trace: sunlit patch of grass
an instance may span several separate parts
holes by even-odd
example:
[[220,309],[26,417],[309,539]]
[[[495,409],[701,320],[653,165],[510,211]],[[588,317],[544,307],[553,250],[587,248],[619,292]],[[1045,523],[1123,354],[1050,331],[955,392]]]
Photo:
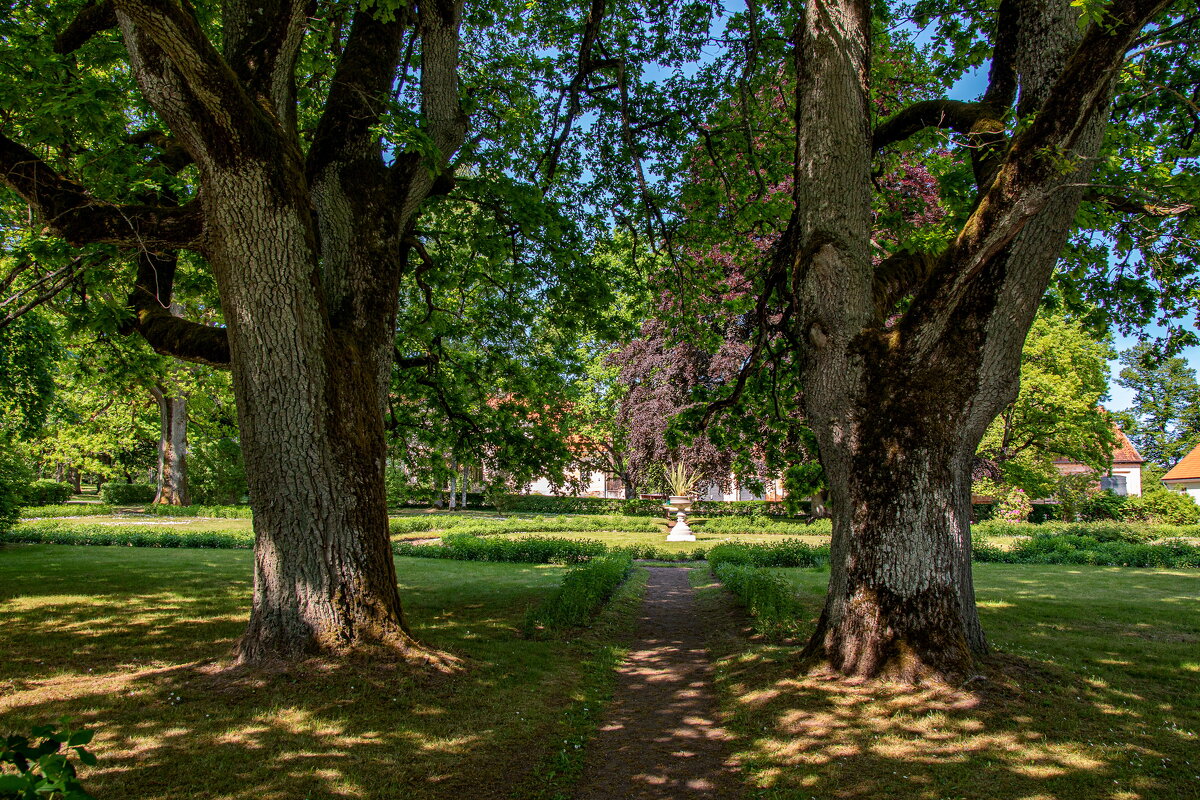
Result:
[[[981,617],[997,653],[981,664],[981,677],[965,685],[912,688],[876,682],[852,685],[828,675],[801,672],[795,648],[737,637],[714,639],[720,694],[743,746],[740,756],[752,796],[796,799],[904,797],[925,800],[960,798],[1195,800],[1200,796],[1200,694],[1195,688],[1200,622],[1200,575],[1196,571],[1017,565],[976,565],[975,572]],[[827,573],[809,569],[778,570],[798,587],[810,628],[820,610]]]
[[577,704],[595,682],[586,665],[598,659],[609,669],[612,644],[601,639],[524,641],[517,630],[527,608],[544,600],[559,585],[562,567],[397,559],[406,617],[420,640],[461,657],[465,668],[454,675],[429,674],[365,659],[310,662],[282,672],[240,674],[223,670],[248,613],[251,555],[248,551],[11,545],[0,547],[0,729],[18,730],[66,715],[95,730],[99,766],[83,771],[84,785],[97,797],[147,800],[201,798],[241,799],[505,797],[532,778],[535,765],[553,760],[562,738],[578,735]]

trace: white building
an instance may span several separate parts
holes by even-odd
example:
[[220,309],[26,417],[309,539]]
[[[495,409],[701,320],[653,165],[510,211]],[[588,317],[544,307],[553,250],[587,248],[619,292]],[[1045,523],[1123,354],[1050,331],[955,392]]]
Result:
[[1171,490],[1187,493],[1200,504],[1200,445],[1197,445],[1169,471],[1162,478],[1163,483]]

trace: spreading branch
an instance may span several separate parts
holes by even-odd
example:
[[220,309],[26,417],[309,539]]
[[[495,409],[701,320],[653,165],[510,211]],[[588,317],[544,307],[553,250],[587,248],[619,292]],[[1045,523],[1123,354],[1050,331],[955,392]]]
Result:
[[135,286],[127,301],[135,316],[123,333],[137,332],[156,352],[183,360],[218,367],[227,367],[230,363],[230,352],[227,330],[223,328],[196,323],[175,315],[171,312],[174,277],[177,265],[177,255],[140,252],[138,256]]
[[1194,204],[1183,202],[1172,205],[1165,205],[1137,199],[1109,192],[1093,191],[1085,195],[1085,200],[1102,204],[1110,209],[1121,213],[1142,215],[1160,218],[1164,217],[1181,216],[1195,209]]
[[21,196],[37,214],[42,224],[74,246],[99,243],[151,250],[199,249],[203,228],[198,203],[194,201],[183,206],[164,206],[133,204],[124,205],[103,201],[93,196],[81,185],[60,174],[30,150],[0,132],[0,181]]
[[117,21],[116,14],[109,0],[89,0],[65,29],[56,36],[54,49],[56,53],[65,55],[73,52],[80,48],[96,34],[116,27]]

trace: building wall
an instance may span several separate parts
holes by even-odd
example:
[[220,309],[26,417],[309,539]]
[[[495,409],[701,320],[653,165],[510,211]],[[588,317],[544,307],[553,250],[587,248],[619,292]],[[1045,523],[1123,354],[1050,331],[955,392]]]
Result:
[[1114,465],[1111,471],[1114,476],[1124,476],[1126,479],[1126,492],[1128,496],[1142,496],[1142,491],[1141,470],[1140,465],[1134,464],[1129,465]]
[[1196,480],[1185,480],[1171,481],[1166,484],[1169,489],[1173,491],[1181,491],[1187,493],[1200,505],[1200,479]]

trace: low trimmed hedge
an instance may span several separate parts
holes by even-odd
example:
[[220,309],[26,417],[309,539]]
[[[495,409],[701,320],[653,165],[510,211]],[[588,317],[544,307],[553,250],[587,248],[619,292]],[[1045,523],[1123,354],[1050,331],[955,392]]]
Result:
[[106,483],[101,487],[99,492],[101,500],[105,503],[112,505],[131,505],[151,503],[157,494],[156,487],[144,484],[122,483]]
[[1084,565],[1136,567],[1200,568],[1200,547],[1176,540],[1151,544],[1115,540],[1105,541],[1093,537],[1063,534],[1053,535],[1037,535],[1016,543],[1007,550],[984,544],[973,547],[975,561],[995,563]]
[[29,506],[38,506],[55,505],[64,503],[74,494],[74,487],[69,483],[43,479],[32,481],[20,491],[22,504]]
[[707,558],[714,569],[720,564],[725,563],[741,566],[766,567],[810,567],[823,566],[829,562],[829,548],[826,544],[816,546],[790,539],[786,539],[779,542],[760,544],[748,544],[732,542],[718,544],[708,551]]
[[548,537],[531,536],[516,538],[483,538],[467,533],[452,533],[442,537],[441,544],[433,545],[418,545],[401,542],[393,543],[393,549],[396,555],[410,557],[490,562],[573,564],[580,564],[608,554],[609,550],[604,543],[590,540],[571,540]]
[[128,546],[141,547],[246,549],[254,547],[254,536],[251,531],[192,531],[178,528],[123,525],[70,524],[52,520],[19,523],[0,537],[2,542],[53,544],[89,546]]
[[718,578],[738,599],[752,615],[754,629],[761,634],[772,636],[794,635],[798,633],[803,607],[792,585],[784,578],[765,569],[725,561],[714,565],[713,572]]
[[596,613],[628,577],[632,569],[632,557],[626,552],[618,552],[593,559],[584,565],[574,568],[565,575],[558,590],[546,603],[529,611],[523,623],[523,632],[530,637],[546,634],[566,628],[580,627],[589,623]]
[[1003,536],[1025,537],[1032,536],[1083,536],[1103,541],[1122,541],[1132,543],[1144,543],[1158,540],[1185,537],[1200,537],[1200,528],[1193,526],[1167,525],[1133,522],[1109,521],[1083,522],[1058,522],[1028,523],[991,520],[972,525],[972,534],[975,539]]
[[112,514],[114,510],[112,506],[102,503],[79,503],[75,504],[62,504],[39,506],[23,507],[20,512],[22,518],[52,518],[98,516],[107,516]]
[[157,516],[178,517],[202,517],[248,519],[252,518],[251,507],[243,505],[201,505],[179,506],[163,504],[149,504],[143,509],[143,513]]

